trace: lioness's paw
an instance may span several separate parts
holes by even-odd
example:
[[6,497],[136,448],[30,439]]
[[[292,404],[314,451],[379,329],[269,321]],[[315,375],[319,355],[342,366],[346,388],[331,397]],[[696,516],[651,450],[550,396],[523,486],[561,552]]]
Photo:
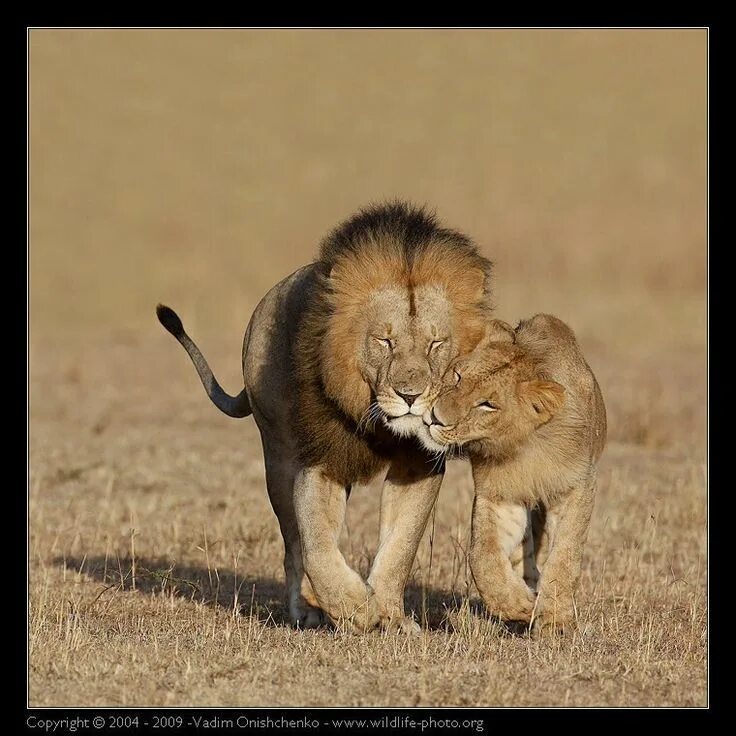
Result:
[[421,635],[422,630],[420,625],[410,616],[394,616],[396,617],[381,619],[381,628],[387,632],[413,636]]
[[357,606],[349,616],[341,619],[341,623],[344,624],[345,628],[355,633],[365,633],[377,627],[380,621],[380,616],[379,607],[374,596],[372,596]]
[[532,637],[536,639],[548,637],[563,636],[570,633],[574,626],[574,618],[570,615],[553,617],[543,613],[534,619],[531,632]]
[[495,600],[486,603],[490,612],[505,622],[512,622],[516,624],[525,624],[528,626],[532,619],[536,598],[532,592],[527,589],[523,592],[514,592],[504,597],[500,596]]

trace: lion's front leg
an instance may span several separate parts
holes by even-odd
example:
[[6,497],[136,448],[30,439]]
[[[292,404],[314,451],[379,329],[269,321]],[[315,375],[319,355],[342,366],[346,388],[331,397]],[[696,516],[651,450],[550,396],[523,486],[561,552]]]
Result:
[[547,509],[542,551],[547,553],[541,572],[538,612],[534,622],[534,633],[561,631],[573,623],[575,617],[574,596],[580,578],[584,546],[586,540],[594,502],[595,482],[591,481],[576,488]]
[[444,468],[433,472],[429,470],[426,460],[423,456],[410,461],[406,459],[394,462],[389,470],[383,486],[381,500],[379,545],[368,580],[375,593],[380,612],[381,624],[384,628],[395,628],[417,631],[419,626],[404,615],[404,590],[420,542],[439,491],[444,473]]
[[338,546],[339,537],[345,517],[346,495],[344,486],[329,478],[317,467],[303,468],[297,475],[294,484],[294,502],[301,542],[304,570],[310,582],[320,608],[335,622],[347,625],[359,631],[369,630],[379,623],[376,602],[371,589],[354,570],[348,566]]
[[521,575],[514,571],[510,557],[520,546],[527,530],[528,516],[526,506],[492,500],[477,487],[473,506],[469,560],[472,574],[480,594],[490,613],[505,621],[530,623],[534,611],[535,595],[526,584]]

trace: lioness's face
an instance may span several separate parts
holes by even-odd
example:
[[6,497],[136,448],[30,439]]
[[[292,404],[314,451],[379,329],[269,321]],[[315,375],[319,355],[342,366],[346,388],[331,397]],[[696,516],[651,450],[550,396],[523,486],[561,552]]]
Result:
[[533,366],[515,345],[500,343],[493,343],[479,348],[470,355],[454,361],[443,378],[443,389],[432,407],[423,416],[425,428],[420,437],[426,448],[435,451],[447,451],[451,446],[477,442],[482,443],[486,451],[505,453],[514,450],[524,443],[537,428],[551,419],[561,406],[564,398],[564,388],[558,383],[537,379]]
[[422,416],[427,412],[442,386],[442,377],[452,359],[456,354],[452,306],[441,287],[423,286],[412,289],[393,286],[375,292],[366,308],[363,350],[359,354],[360,369],[365,381],[371,386],[375,402],[368,410],[366,421],[379,417],[394,433],[401,435],[417,434],[422,428]]

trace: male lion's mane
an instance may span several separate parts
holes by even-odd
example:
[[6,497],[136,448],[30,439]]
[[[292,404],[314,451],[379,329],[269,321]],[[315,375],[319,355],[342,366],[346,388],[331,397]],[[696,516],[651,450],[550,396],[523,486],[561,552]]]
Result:
[[[361,432],[359,422],[374,399],[371,388],[361,374],[355,353],[356,336],[351,315],[358,313],[374,291],[388,285],[406,288],[410,297],[417,286],[430,284],[443,288],[452,303],[456,322],[465,332],[480,331],[490,312],[490,288],[491,262],[481,255],[472,241],[460,232],[442,227],[432,212],[403,202],[396,201],[367,207],[335,228],[322,242],[316,263],[318,276],[314,292],[301,318],[294,347],[297,418],[297,432],[302,460],[309,466],[321,465],[332,478],[345,484],[373,477],[395,454],[420,452],[414,439],[400,439],[379,422]],[[340,393],[327,394],[324,375],[339,377]]]

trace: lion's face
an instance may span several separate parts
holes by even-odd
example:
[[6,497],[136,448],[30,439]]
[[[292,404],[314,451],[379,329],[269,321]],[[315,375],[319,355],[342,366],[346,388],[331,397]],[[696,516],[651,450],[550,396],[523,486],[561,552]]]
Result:
[[409,264],[400,251],[384,244],[379,248],[371,248],[339,258],[332,267],[325,281],[327,305],[319,354],[319,365],[322,388],[327,396],[358,425],[357,432],[367,432],[380,421],[398,436],[418,435],[423,429],[422,418],[442,388],[442,376],[457,355],[471,351],[483,336],[488,320],[486,293],[487,272],[482,263],[439,247],[428,247]]
[[362,341],[358,355],[358,366],[366,384],[372,388],[373,400],[363,418],[364,424],[379,418],[395,433],[401,435],[414,434],[421,430],[423,414],[428,410],[442,385],[442,377],[455,353],[455,334],[452,305],[441,288],[425,286],[410,290],[397,286],[375,292],[366,308],[362,325],[358,326]]
[[484,344],[469,355],[454,361],[443,378],[443,389],[432,407],[423,417],[426,426],[420,436],[424,446],[433,451],[447,451],[451,446],[477,442],[489,453],[505,454],[512,452],[525,442],[536,429],[551,419],[563,404],[564,388],[558,383],[537,379],[533,365],[515,345],[504,343]]

